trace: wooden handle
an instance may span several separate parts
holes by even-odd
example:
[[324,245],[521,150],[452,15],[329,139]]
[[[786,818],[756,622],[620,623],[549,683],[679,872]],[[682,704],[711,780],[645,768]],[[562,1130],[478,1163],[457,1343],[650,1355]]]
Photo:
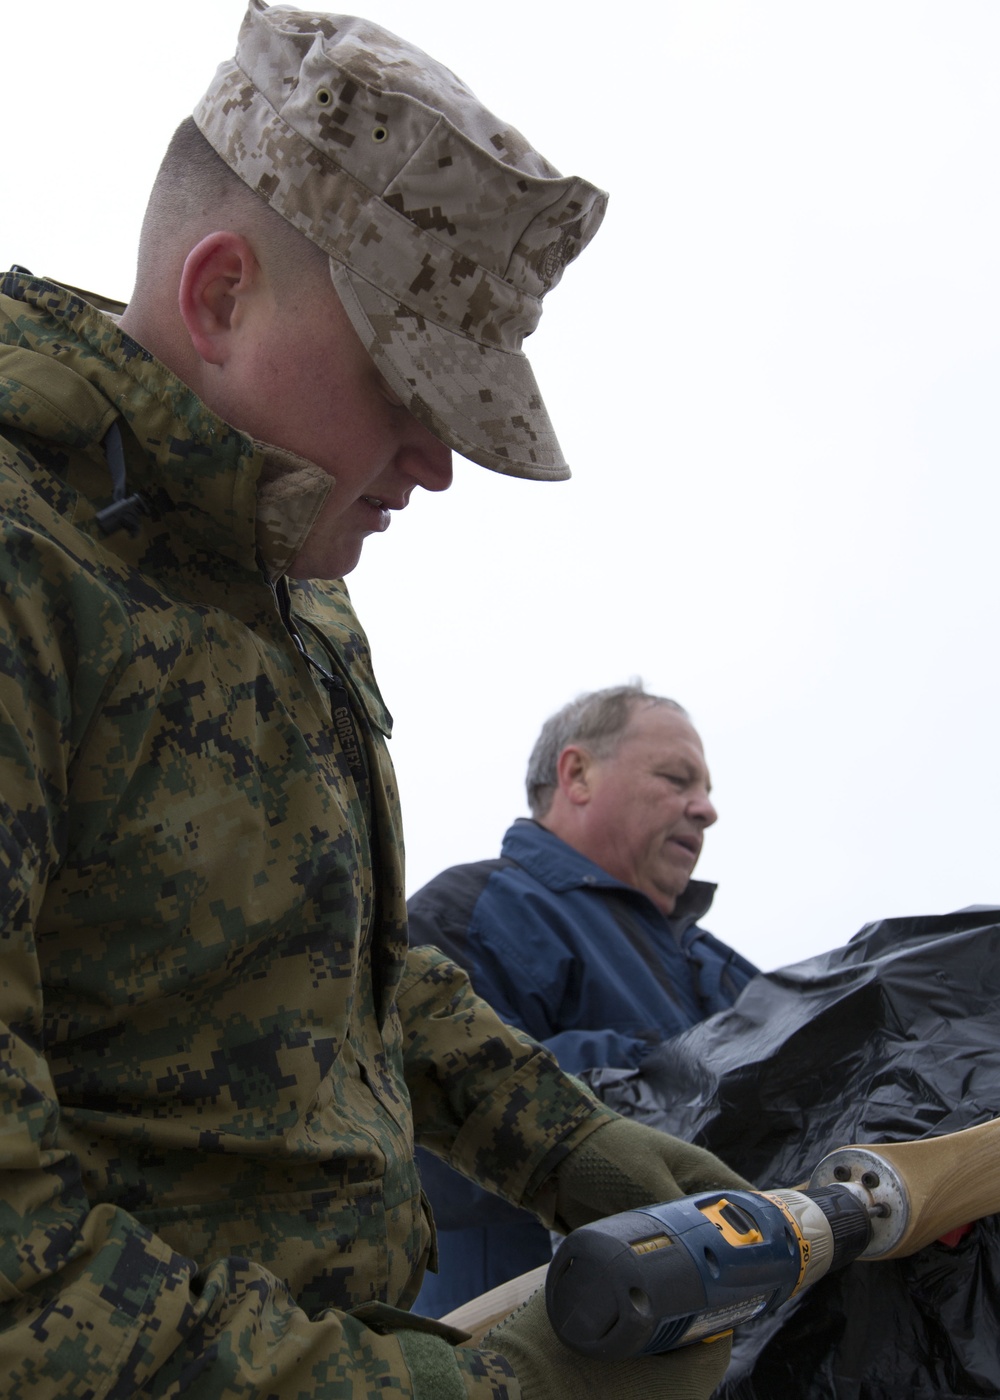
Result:
[[548,1267],[546,1264],[513,1279],[471,1300],[443,1317],[441,1321],[472,1333],[471,1343],[478,1346],[487,1331],[523,1303],[544,1283]]
[[904,1183],[909,1197],[909,1216],[906,1228],[897,1245],[884,1258],[909,1256],[949,1231],[1000,1210],[1000,1118],[991,1122],[941,1137],[903,1144],[869,1145],[865,1150],[888,1162]]

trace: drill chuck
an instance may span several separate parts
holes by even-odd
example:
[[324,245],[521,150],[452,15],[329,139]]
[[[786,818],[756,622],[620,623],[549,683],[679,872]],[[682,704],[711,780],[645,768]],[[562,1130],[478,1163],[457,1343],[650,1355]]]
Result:
[[559,1246],[548,1272],[545,1301],[553,1328],[564,1343],[582,1354],[612,1360],[662,1352],[720,1335],[753,1317],[768,1313],[829,1270],[849,1263],[865,1250],[872,1234],[869,1214],[863,1201],[849,1187],[829,1186],[801,1191],[710,1191],[610,1217],[573,1231]]

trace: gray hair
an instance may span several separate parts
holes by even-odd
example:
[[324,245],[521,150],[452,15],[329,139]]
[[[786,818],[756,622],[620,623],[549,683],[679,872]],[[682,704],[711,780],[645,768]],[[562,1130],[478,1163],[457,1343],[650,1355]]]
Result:
[[570,743],[585,746],[595,757],[606,758],[617,747],[636,708],[640,705],[669,707],[687,717],[687,712],[675,700],[649,694],[644,690],[641,680],[637,679],[626,685],[580,694],[545,722],[529,758],[526,779],[527,798],[532,817],[538,821],[548,813],[558,783],[557,766],[559,755]]

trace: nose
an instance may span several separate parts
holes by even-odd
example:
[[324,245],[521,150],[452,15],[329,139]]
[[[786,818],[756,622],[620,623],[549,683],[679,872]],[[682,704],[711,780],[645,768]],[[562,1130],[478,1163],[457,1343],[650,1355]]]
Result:
[[453,475],[451,449],[425,427],[414,419],[412,432],[407,443],[397,458],[399,467],[418,485],[429,491],[440,492],[448,489],[452,485]]
[[702,788],[692,794],[688,807],[688,815],[705,829],[717,821],[718,813],[712,802],[707,789]]

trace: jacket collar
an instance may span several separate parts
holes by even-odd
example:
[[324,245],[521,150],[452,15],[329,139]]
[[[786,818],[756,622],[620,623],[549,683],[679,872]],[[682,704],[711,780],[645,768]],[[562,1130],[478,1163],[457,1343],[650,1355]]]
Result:
[[281,449],[251,439],[219,418],[176,376],[118,327],[108,312],[123,307],[97,297],[101,311],[81,292],[24,274],[5,274],[0,282],[0,325],[5,343],[0,350],[0,423],[100,460],[104,436],[117,418],[124,426],[129,491],[138,491],[193,544],[225,556],[243,568],[257,570],[259,554],[271,578],[284,571],[313,523],[333,482],[318,466]]
[[[157,579],[177,567],[176,579],[194,587],[198,602],[209,602],[206,554],[224,557],[261,584],[260,564],[272,580],[290,563],[325,499],[333,480],[315,464],[241,434],[215,415],[178,378],[127,335],[110,318],[122,305],[24,274],[0,274],[0,429],[28,435],[87,463],[87,485],[101,484],[67,507],[78,525],[111,497],[104,439],[117,422],[126,445],[127,488],[149,497],[160,523],[146,519],[137,549],[148,548]],[[355,615],[343,580],[294,582],[290,589],[295,617],[310,626],[306,647],[319,646],[328,666],[341,671],[372,724],[389,736],[392,724],[374,678],[367,641]],[[238,587],[223,590],[224,606],[255,626],[265,618],[281,628],[270,590],[242,588],[247,579],[237,576]],[[123,550],[122,535],[98,536],[105,548]]]
[[[541,883],[556,893],[578,888],[607,888],[627,891],[637,899],[644,900],[661,918],[665,917],[645,894],[613,876],[534,820],[522,818],[515,821],[505,834],[501,854],[513,860]],[[710,882],[691,880],[677,901],[674,912],[666,921],[677,938],[707,913],[712,903],[717,886]]]

